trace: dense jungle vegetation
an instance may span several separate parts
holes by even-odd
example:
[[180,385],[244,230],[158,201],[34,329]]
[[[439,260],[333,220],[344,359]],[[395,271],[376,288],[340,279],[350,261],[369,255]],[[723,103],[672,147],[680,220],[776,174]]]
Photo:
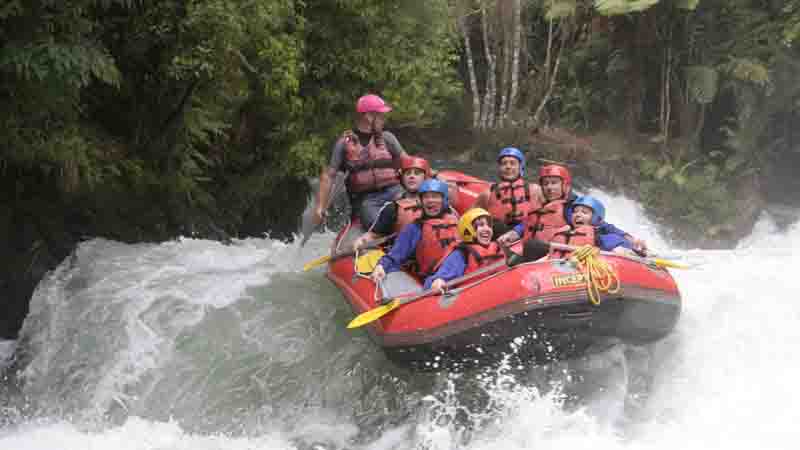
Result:
[[[333,138],[351,122],[354,99],[367,91],[379,93],[395,106],[388,127],[406,135],[444,128],[471,141],[479,152],[494,152],[501,145],[518,145],[534,157],[578,160],[578,165],[620,168],[626,186],[658,218],[671,221],[679,239],[737,237],[743,226],[730,225],[731,212],[751,225],[765,197],[779,198],[800,158],[796,149],[800,69],[795,41],[800,33],[800,0],[71,0],[6,0],[0,7],[0,143],[2,255],[5,265],[0,292],[10,306],[25,303],[40,276],[63,259],[81,238],[99,236],[126,241],[154,241],[185,235],[221,238],[269,233],[283,237],[294,231],[309,188],[307,181],[325,164]],[[17,325],[27,306],[10,307],[0,320]],[[13,335],[12,325],[3,325],[0,335]]]

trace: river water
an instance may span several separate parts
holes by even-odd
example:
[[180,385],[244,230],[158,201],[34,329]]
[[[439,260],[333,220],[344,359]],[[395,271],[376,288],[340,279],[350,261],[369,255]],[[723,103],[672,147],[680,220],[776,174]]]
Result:
[[190,238],[161,244],[130,245],[98,239],[85,242],[37,287],[19,342],[0,343],[0,361],[5,361],[16,344],[16,369],[6,369],[0,388],[0,450],[179,450],[334,449],[701,449],[752,446],[769,449],[795,449],[800,438],[800,393],[797,382],[800,378],[800,306],[796,264],[800,264],[800,224],[780,233],[765,216],[750,237],[730,251],[676,250],[669,247],[635,202],[593,191],[607,203],[609,221],[648,240],[654,249],[692,265],[690,270],[673,270],[685,300],[683,312],[675,332],[657,343],[640,346],[612,343],[581,359],[538,365],[497,367],[458,374],[410,373],[389,363],[364,332],[344,329],[352,314],[322,269],[304,274],[301,265],[327,252],[333,233],[316,234],[304,248],[264,238],[235,241],[232,245]]

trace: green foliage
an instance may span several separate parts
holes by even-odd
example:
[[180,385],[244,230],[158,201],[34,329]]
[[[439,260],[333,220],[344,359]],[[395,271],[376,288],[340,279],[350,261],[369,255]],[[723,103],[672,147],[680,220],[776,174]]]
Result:
[[595,7],[599,13],[609,16],[625,14],[636,12],[640,12],[648,9],[659,3],[662,0],[594,0]]
[[545,13],[545,19],[550,20],[555,20],[568,17],[575,15],[576,11],[578,7],[577,0],[547,0],[544,5]]
[[628,63],[621,52],[615,52],[607,38],[600,36],[593,36],[585,44],[564,55],[562,62],[562,80],[554,90],[551,108],[557,112],[561,122],[575,128],[591,129],[594,120],[614,110],[613,99],[615,95],[613,88],[615,79]]
[[[100,191],[122,196],[129,192],[143,205],[155,195],[159,215],[173,224],[195,214],[207,214],[233,227],[268,210],[265,205],[289,193],[306,194],[299,186],[326,163],[333,138],[351,124],[354,99],[367,92],[379,93],[395,106],[388,126],[435,126],[447,120],[465,90],[459,76],[461,57],[452,2],[444,0],[260,1],[220,0],[78,0],[71,2],[9,0],[0,7],[0,167],[22,176],[24,187],[43,189],[66,202],[98,195]],[[520,74],[521,104],[542,95],[545,84],[542,66],[550,20],[554,22],[556,49],[564,44],[554,90],[544,112],[549,121],[587,130],[603,122],[635,121],[629,129],[648,132],[664,117],[660,100],[668,79],[671,110],[668,138],[689,144],[664,148],[656,166],[642,165],[643,181],[657,187],[647,192],[718,197],[729,191],[728,176],[760,168],[767,162],[776,115],[792,116],[798,109],[797,72],[791,62],[800,25],[800,0],[761,3],[748,0],[551,0],[525,3],[527,66]],[[694,218],[694,209],[680,214]]]
[[712,103],[717,94],[719,81],[719,75],[717,70],[711,67],[705,66],[696,66],[689,66],[684,69],[687,89],[690,99],[698,103],[705,104]]
[[793,45],[800,35],[800,1],[796,0],[790,0],[785,2],[781,11],[781,21],[783,25],[783,32],[782,32],[784,40],[788,45]]
[[668,221],[673,224],[677,238],[715,237],[722,225],[730,222],[730,213],[735,207],[729,184],[731,179],[740,178],[744,173],[733,167],[721,167],[706,159],[698,159],[687,162],[671,162],[663,163],[656,160],[643,158],[640,162],[640,179],[639,190],[644,207],[657,218]]
[[5,46],[0,53],[0,70],[13,72],[22,80],[38,82],[46,82],[50,80],[58,81],[68,85],[73,88],[82,88],[88,86],[92,78],[115,86],[119,84],[120,75],[112,58],[103,50],[82,45],[66,45],[51,43],[40,43],[26,45],[21,47]]
[[716,234],[735,203],[736,179],[761,171],[780,159],[776,153],[789,152],[797,138],[786,124],[800,114],[800,94],[797,77],[795,42],[800,33],[800,1],[756,2],[749,0],[555,0],[529,3],[526,13],[531,23],[527,26],[530,80],[523,96],[541,96],[546,36],[549,18],[570,16],[556,27],[556,43],[564,42],[555,88],[545,110],[546,120],[568,128],[602,132],[608,126],[625,129],[632,141],[644,141],[652,153],[627,148],[622,159],[639,158],[644,204],[651,204],[659,217],[675,217],[696,236]]
[[[123,197],[131,210],[148,211],[133,220],[159,237],[202,215],[231,227],[259,232],[258,216],[277,227],[283,214],[290,225],[298,215],[307,191],[306,177],[315,176],[328,157],[330,141],[350,122],[353,101],[368,89],[380,92],[396,105],[392,119],[426,125],[439,118],[461,89],[455,75],[457,58],[446,0],[399,2],[376,0],[337,2],[206,0],[144,2],[136,0],[80,0],[69,2],[11,0],[0,7],[0,167],[21,175],[30,186],[64,202],[82,201],[88,216],[99,217],[106,213],[91,199]],[[278,209],[278,215],[264,205],[274,201],[291,204],[294,209]]]
[[659,4],[666,5],[680,10],[693,11],[698,7],[700,0],[594,0],[595,7],[599,13],[608,16],[621,15],[644,11]]
[[455,65],[458,59],[456,52],[457,41],[447,2],[418,0],[402,2],[357,0],[350,2],[313,2],[306,5],[305,16],[309,22],[304,55],[306,70],[302,84],[305,110],[312,111],[323,130],[335,122],[342,127],[352,113],[354,100],[367,91],[379,92],[395,106],[391,119],[396,123],[411,123],[423,125],[441,117],[450,98],[459,94],[463,88],[456,78]]
[[674,0],[674,4],[676,8],[684,10],[691,11],[695,10],[700,2],[700,0]]
[[770,78],[769,69],[761,62],[745,58],[731,58],[730,62],[725,63],[722,67],[732,79],[753,84],[762,88],[767,88],[770,83]]

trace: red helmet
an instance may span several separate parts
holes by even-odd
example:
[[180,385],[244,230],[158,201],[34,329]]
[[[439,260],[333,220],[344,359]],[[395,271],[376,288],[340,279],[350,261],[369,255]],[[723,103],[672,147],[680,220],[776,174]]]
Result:
[[410,156],[411,157],[404,158],[401,162],[400,172],[402,173],[409,169],[416,168],[422,170],[425,174],[425,178],[431,178],[431,168],[429,162],[425,159],[420,157]]
[[563,198],[567,198],[570,194],[572,177],[568,169],[565,167],[558,165],[553,164],[542,166],[539,171],[539,182],[544,177],[558,177],[562,179]]

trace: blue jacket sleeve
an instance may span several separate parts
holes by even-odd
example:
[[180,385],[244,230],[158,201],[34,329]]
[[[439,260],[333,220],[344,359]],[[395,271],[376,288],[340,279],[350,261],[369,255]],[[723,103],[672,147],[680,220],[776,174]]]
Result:
[[381,258],[378,263],[382,266],[386,273],[392,272],[400,270],[402,265],[407,261],[416,250],[416,247],[421,237],[421,229],[418,224],[413,223],[403,227],[389,253]]
[[632,244],[626,239],[622,236],[618,234],[598,234],[596,239],[598,247],[602,250],[607,251],[611,251],[616,248],[621,246],[625,248],[632,249]]
[[621,236],[625,236],[626,232],[618,228],[612,224],[606,222],[602,222],[597,228],[597,232],[601,235],[615,234]]
[[449,281],[464,275],[466,267],[466,262],[463,253],[459,250],[454,250],[447,256],[437,271],[424,280],[424,289],[429,289],[434,281],[439,278]]
[[512,228],[520,237],[522,237],[524,232],[525,223],[524,221],[519,223]]

